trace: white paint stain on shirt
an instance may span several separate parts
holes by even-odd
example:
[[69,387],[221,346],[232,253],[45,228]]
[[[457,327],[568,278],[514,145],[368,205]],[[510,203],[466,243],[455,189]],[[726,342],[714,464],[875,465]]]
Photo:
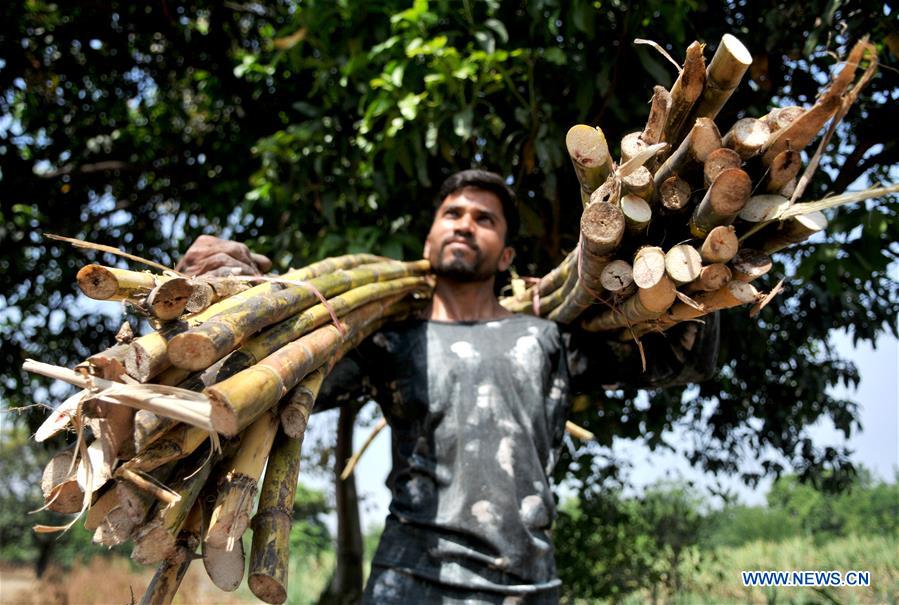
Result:
[[507,437],[503,437],[500,441],[496,456],[496,459],[499,465],[510,477],[514,477],[514,468],[513,464],[514,460],[514,443],[512,438]]
[[480,524],[494,527],[497,525],[499,518],[498,512],[493,504],[486,500],[481,500],[474,503],[471,508],[471,513],[477,520]]
[[466,341],[457,341],[450,346],[451,351],[457,355],[460,359],[475,359],[479,356],[477,352],[470,342]]

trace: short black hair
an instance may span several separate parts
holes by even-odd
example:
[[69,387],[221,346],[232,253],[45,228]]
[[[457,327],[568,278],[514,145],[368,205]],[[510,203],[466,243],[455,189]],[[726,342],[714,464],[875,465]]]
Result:
[[435,208],[438,208],[447,197],[462,190],[467,187],[471,187],[487,191],[496,195],[501,203],[507,227],[505,242],[509,246],[517,236],[519,228],[520,220],[517,201],[514,193],[501,176],[495,173],[479,169],[468,169],[453,174],[444,181],[438,192]]

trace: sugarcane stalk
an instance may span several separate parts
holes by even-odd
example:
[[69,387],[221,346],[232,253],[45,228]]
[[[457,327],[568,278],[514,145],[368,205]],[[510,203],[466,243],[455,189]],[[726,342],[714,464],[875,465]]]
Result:
[[116,477],[121,477],[121,473],[126,470],[149,472],[169,462],[183,458],[191,454],[209,437],[209,433],[203,429],[179,423],[168,430],[164,435],[153,441],[144,449],[140,451],[132,458],[121,465],[116,472]]
[[44,468],[41,481],[41,487],[45,504],[48,509],[58,513],[67,514],[77,513],[81,510],[84,499],[84,492],[77,482],[74,463],[75,449],[66,449],[54,455]]
[[147,410],[137,410],[134,417],[133,447],[134,453],[139,452],[145,449],[152,443],[164,435],[179,422],[175,420],[155,413]]
[[257,512],[253,519],[253,538],[251,550],[248,583],[251,590],[256,596],[267,603],[278,604],[283,603],[287,600],[289,537],[293,514],[293,506],[300,467],[300,456],[302,437],[292,438],[279,431],[274,444],[262,486]]
[[729,225],[742,209],[750,196],[752,188],[752,183],[748,175],[742,169],[729,169],[722,172],[707,191],[702,201],[696,208],[690,220],[690,230],[695,237],[704,238],[715,226]]
[[414,290],[429,289],[429,282],[427,277],[402,277],[397,279],[363,285],[328,300],[329,309],[321,303],[264,330],[247,341],[227,357],[222,360],[221,365],[211,367],[203,376],[203,381],[209,384],[219,382],[252,365],[281,347],[332,320],[331,311],[339,318],[370,301],[405,295]]
[[790,106],[781,108],[774,108],[766,115],[760,119],[767,124],[771,133],[773,134],[791,124],[800,116],[805,112],[804,108],[797,106]]
[[732,273],[729,267],[722,263],[714,263],[709,265],[703,266],[697,279],[687,285],[685,291],[689,293],[713,291],[724,287],[732,278]]
[[[228,436],[237,434],[263,412],[275,405],[280,398],[310,372],[324,363],[344,338],[334,325],[326,325],[281,348],[252,366],[219,383],[206,388],[205,392],[212,403],[212,424],[218,432]],[[377,318],[384,315],[389,304],[379,300],[369,303],[347,315],[342,321],[349,330],[360,330],[370,333],[370,327]]]
[[537,284],[527,289],[523,293],[502,299],[499,303],[514,313],[524,312],[533,305],[534,296],[543,297],[559,289],[565,282],[576,259],[576,251],[571,251],[560,264],[540,279]]
[[635,284],[642,289],[651,288],[660,282],[665,273],[665,253],[661,248],[654,246],[644,246],[637,250],[634,257],[633,268],[633,279]]
[[627,134],[623,137],[620,144],[621,154],[621,159],[620,164],[624,164],[644,151],[649,146],[642,138],[644,132],[638,131]]
[[622,331],[618,338],[624,342],[652,331],[664,331],[681,322],[696,319],[716,311],[756,302],[759,296],[758,291],[750,284],[739,281],[731,281],[725,286],[715,291],[698,294],[693,301],[699,305],[699,309],[689,304],[682,302],[675,303],[669,311],[655,320],[639,324],[631,329]]
[[702,96],[706,81],[706,67],[703,52],[704,45],[695,41],[687,47],[685,62],[679,76],[670,90],[671,104],[664,131],[663,140],[675,147],[681,143],[682,133],[696,101]]
[[652,211],[649,205],[643,198],[630,194],[622,197],[620,201],[621,210],[625,218],[626,229],[626,233],[632,237],[639,235],[645,232],[649,225],[652,215]]
[[188,313],[199,313],[216,303],[227,298],[248,290],[251,286],[247,282],[230,277],[209,279],[209,278],[200,277],[191,280],[192,292],[185,309]]
[[672,305],[676,297],[676,289],[674,283],[664,274],[656,284],[648,288],[638,288],[634,294],[620,305],[606,311],[594,318],[582,324],[582,328],[588,331],[608,331],[634,325],[657,318]]
[[305,432],[314,402],[317,397],[322,384],[328,372],[325,367],[320,367],[305,377],[295,388],[280,412],[282,430],[291,438],[302,438]]
[[665,88],[661,86],[655,86],[653,90],[653,94],[651,102],[651,106],[647,122],[642,132],[641,137],[642,141],[648,145],[652,145],[661,142],[671,105],[671,96]]
[[[136,531],[131,558],[139,563],[147,565],[160,562],[174,551],[177,537],[183,527],[205,484],[215,463],[222,454],[213,452],[210,456],[193,456],[190,460],[194,463],[182,465],[182,471],[190,473],[175,482],[171,489],[180,497],[173,503],[164,507],[159,503],[149,521]],[[200,465],[199,469],[194,468],[196,464]]]
[[[108,513],[102,525],[116,543],[120,543],[132,535],[135,529],[144,523],[157,500],[166,506],[178,499],[179,495],[164,485],[175,473],[177,462],[171,461],[147,473],[140,471],[126,471],[120,474],[122,478],[117,481],[113,489],[116,495],[117,506]],[[167,491],[165,497],[157,498],[161,491]],[[154,485],[153,489],[147,489],[148,485]],[[132,480],[138,478],[138,483]]]
[[310,286],[292,286],[266,296],[256,296],[247,300],[239,307],[218,315],[174,338],[168,343],[168,355],[173,365],[193,370],[200,370],[208,367],[226,355],[248,337],[264,328],[288,318],[317,303],[318,299],[313,288],[327,298],[373,282],[383,282],[394,279],[425,275],[431,266],[425,259],[417,262],[403,263],[393,261],[362,266],[348,271],[337,272],[310,280]]
[[791,182],[795,185],[797,176],[802,166],[801,154],[797,151],[790,149],[786,149],[774,157],[768,169],[765,185],[766,190],[770,193],[784,195],[783,190]]
[[259,416],[246,430],[240,447],[228,464],[204,538],[208,542],[215,547],[229,547],[234,540],[239,540],[249,525],[251,508],[254,503],[258,483],[278,430],[279,418],[273,411],[268,411]]
[[171,278],[167,276],[157,275],[147,272],[140,272],[92,264],[86,266],[79,270],[76,276],[76,281],[80,290],[88,297],[97,300],[134,300],[145,297],[156,285]]
[[622,210],[616,205],[609,203],[594,202],[584,210],[581,219],[581,236],[577,280],[571,292],[560,305],[548,314],[549,319],[563,323],[570,323],[594,303],[598,292],[602,290],[600,278],[603,267],[611,260],[611,256],[621,243],[625,229],[625,219]]
[[712,229],[701,245],[700,252],[703,261],[708,264],[725,263],[729,262],[736,254],[739,248],[739,242],[733,226],[720,226]]
[[646,166],[641,166],[633,172],[622,179],[622,184],[626,192],[633,195],[637,195],[647,201],[653,201],[654,187],[653,175]]
[[200,527],[201,521],[200,506],[194,506],[189,516],[177,538],[174,551],[159,565],[141,600],[140,605],[169,605],[173,600],[177,592],[197,549],[200,539]]
[[619,297],[625,293],[629,293],[632,288],[634,288],[633,271],[631,264],[626,261],[618,259],[612,261],[605,266],[601,273],[600,279],[603,289]]
[[660,202],[665,211],[670,214],[677,213],[686,209],[691,197],[692,191],[688,182],[677,176],[670,176],[662,182],[658,189]]
[[773,224],[746,241],[747,245],[768,254],[773,254],[791,245],[805,241],[813,235],[825,229],[828,223],[824,214],[819,211],[790,218]]
[[165,321],[176,319],[184,312],[194,290],[189,278],[178,277],[160,284],[151,290],[147,296],[145,305],[153,316],[160,320]]
[[108,489],[93,502],[85,517],[84,528],[93,533],[100,525],[111,509],[119,505],[118,498],[114,487]]
[[780,195],[757,195],[749,198],[746,204],[737,217],[749,223],[756,223],[773,220],[779,217],[790,205],[789,199]]
[[[126,367],[129,375],[141,382],[147,382],[171,366],[167,351],[167,343],[177,335],[217,315],[234,309],[253,297],[272,294],[287,287],[275,282],[266,282],[222,300],[183,321],[159,331],[154,331],[133,340],[126,361]],[[366,254],[356,254],[331,258],[311,264],[301,269],[289,271],[281,279],[295,281],[304,281],[333,272],[384,260],[380,257]]]
[[750,282],[766,274],[772,267],[772,262],[769,255],[761,251],[746,248],[742,248],[732,260],[730,264],[734,280],[745,282]]
[[[844,105],[844,95],[855,77],[855,73],[867,51],[874,51],[874,67],[876,67],[876,51],[865,37],[854,45],[840,71],[833,79],[831,84],[814,105],[800,115],[788,126],[775,133],[769,140],[764,150],[763,161],[767,167],[777,155],[786,149],[800,151],[814,139],[827,121],[833,116],[838,123],[860,90],[874,74],[873,68],[862,78],[859,86],[853,88],[846,100],[848,104]],[[814,157],[810,164],[812,171],[817,164]]]
[[742,160],[747,160],[758,154],[767,142],[771,134],[769,126],[761,120],[749,117],[738,120],[722,139],[723,145],[737,152]]
[[694,123],[688,134],[667,160],[659,167],[654,176],[655,185],[658,189],[663,182],[671,176],[676,175],[682,176],[685,171],[696,165],[703,165],[710,153],[722,147],[722,142],[720,132],[713,121],[707,118],[699,118]]
[[705,87],[695,113],[696,117],[702,117],[715,118],[739,84],[742,78],[752,62],[752,56],[746,47],[737,38],[730,34],[724,34],[706,72],[706,78]]
[[700,254],[694,247],[687,244],[681,244],[672,247],[665,255],[665,270],[669,277],[678,285],[683,285],[694,281],[699,275],[702,268],[702,260]]
[[596,440],[595,435],[591,432],[576,424],[570,421],[566,421],[565,428],[566,432],[573,437],[581,441],[592,441]]
[[82,363],[75,368],[87,367],[91,374],[107,380],[118,381],[126,374],[125,360],[129,346],[126,344],[118,344],[90,356]]
[[604,134],[600,128],[579,124],[570,128],[566,136],[566,146],[583,194],[590,195],[606,180],[612,170],[612,161]]
[[706,187],[710,186],[724,170],[741,167],[743,162],[739,154],[731,148],[723,147],[709,153],[703,167],[704,180]]

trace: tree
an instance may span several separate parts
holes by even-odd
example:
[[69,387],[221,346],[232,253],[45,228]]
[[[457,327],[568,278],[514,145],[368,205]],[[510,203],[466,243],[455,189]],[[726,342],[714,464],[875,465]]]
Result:
[[[87,258],[41,235],[51,231],[120,247],[170,265],[192,237],[207,231],[240,239],[277,259],[280,269],[343,252],[365,250],[393,256],[417,257],[430,213],[429,201],[443,177],[458,169],[480,164],[508,176],[522,201],[524,236],[518,244],[518,273],[541,274],[577,242],[578,187],[561,144],[565,130],[576,121],[600,124],[613,143],[643,123],[652,84],[670,85],[674,72],[654,50],[630,43],[636,37],[657,40],[678,58],[694,37],[713,47],[726,31],[745,39],[756,57],[751,74],[718,118],[722,125],[780,104],[811,103],[826,73],[854,40],[867,33],[881,50],[883,68],[839,130],[806,197],[812,198],[855,184],[896,179],[897,143],[887,130],[899,90],[895,76],[897,45],[889,8],[864,0],[754,3],[650,2],[531,0],[521,3],[386,0],[376,3],[320,2],[93,2],[63,5],[36,0],[4,2],[0,38],[0,159],[3,226],[0,235],[0,267],[5,277],[0,317],[6,337],[0,344],[5,407],[48,400],[45,383],[17,371],[26,356],[72,365],[111,342],[116,322],[82,305],[73,290],[74,272]],[[899,252],[896,204],[885,198],[832,213],[828,235],[781,256],[775,275],[788,275],[790,288],[754,321],[739,312],[726,313],[720,373],[697,389],[650,392],[648,406],[634,392],[592,393],[595,404],[575,420],[598,435],[599,444],[565,456],[559,468],[577,487],[599,482],[604,448],[616,437],[641,439],[657,448],[675,423],[687,423],[698,437],[686,455],[704,469],[760,479],[741,464],[748,451],[768,474],[793,469],[804,479],[845,487],[851,468],[844,448],[815,448],[804,428],[826,417],[847,435],[858,428],[856,403],[829,396],[827,387],[858,382],[858,370],[828,343],[831,330],[844,327],[856,340],[872,341],[887,329],[895,335],[899,288],[886,269]],[[109,255],[94,255],[105,263],[120,262]]]

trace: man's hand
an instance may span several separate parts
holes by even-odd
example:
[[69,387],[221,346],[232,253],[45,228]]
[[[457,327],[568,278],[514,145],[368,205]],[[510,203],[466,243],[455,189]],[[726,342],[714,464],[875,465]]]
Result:
[[177,265],[176,270],[190,276],[204,275],[221,277],[235,275],[259,275],[269,270],[273,264],[266,256],[251,252],[247,246],[238,242],[222,239],[208,235],[200,235],[190,247]]

